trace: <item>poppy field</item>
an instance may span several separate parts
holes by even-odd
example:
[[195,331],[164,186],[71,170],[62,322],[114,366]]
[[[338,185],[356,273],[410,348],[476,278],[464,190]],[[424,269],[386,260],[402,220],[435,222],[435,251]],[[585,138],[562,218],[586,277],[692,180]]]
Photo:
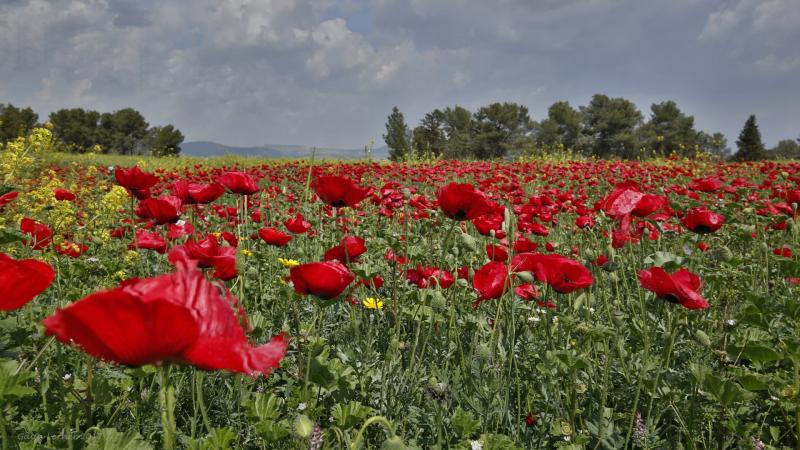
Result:
[[800,269],[797,221],[800,198],[800,164],[770,162],[733,164],[699,160],[619,161],[559,161],[390,163],[174,159],[58,160],[33,152],[4,153],[0,199],[0,427],[3,449],[78,448],[113,449],[179,448],[310,449],[404,448],[475,449],[581,448],[800,449]]

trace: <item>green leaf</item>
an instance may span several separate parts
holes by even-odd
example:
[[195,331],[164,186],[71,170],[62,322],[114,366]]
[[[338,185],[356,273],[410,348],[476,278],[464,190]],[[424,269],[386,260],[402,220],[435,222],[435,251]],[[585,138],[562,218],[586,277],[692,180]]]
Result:
[[136,432],[121,432],[113,428],[104,428],[97,430],[96,434],[87,440],[85,449],[90,450],[151,450],[154,448],[148,443]]
[[350,402],[345,405],[339,404],[334,405],[331,411],[331,416],[334,418],[336,425],[345,430],[352,428],[359,423],[366,419],[372,412],[372,408],[367,407],[358,402]]
[[4,228],[0,228],[0,245],[6,245],[12,243],[21,241],[24,239],[23,235],[19,232],[15,230]]
[[0,361],[0,399],[14,399],[34,394],[35,390],[25,385],[26,381],[31,378],[31,374],[26,371],[17,372],[19,366],[17,362],[12,360]]
[[749,344],[744,347],[729,346],[728,353],[735,355],[741,353],[742,357],[757,363],[765,363],[775,361],[782,359],[782,356],[776,351],[774,349],[762,344],[757,344]]
[[251,404],[251,414],[261,420],[272,420],[276,419],[280,416],[281,410],[284,404],[284,400],[272,393],[267,394],[257,394],[256,399]]
[[752,374],[745,374],[738,377],[737,380],[742,386],[745,389],[752,392],[759,391],[768,390],[770,384],[768,378],[760,375]]
[[232,443],[238,440],[238,436],[230,428],[225,427],[223,428],[214,428],[203,440],[201,446],[202,450],[226,450],[232,448]]
[[452,424],[460,438],[467,438],[480,428],[480,421],[476,419],[470,414],[459,407],[457,407],[451,419]]

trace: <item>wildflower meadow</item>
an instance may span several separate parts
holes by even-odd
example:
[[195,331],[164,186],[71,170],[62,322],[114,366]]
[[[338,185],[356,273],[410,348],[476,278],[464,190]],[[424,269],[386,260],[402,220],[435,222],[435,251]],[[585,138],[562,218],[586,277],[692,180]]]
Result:
[[647,162],[537,159],[488,162],[402,162],[163,158],[54,154],[49,130],[41,128],[8,144],[0,155],[0,433],[3,449],[228,449],[535,449],[800,449],[800,276],[799,245],[800,164],[773,161],[735,163],[667,158]]

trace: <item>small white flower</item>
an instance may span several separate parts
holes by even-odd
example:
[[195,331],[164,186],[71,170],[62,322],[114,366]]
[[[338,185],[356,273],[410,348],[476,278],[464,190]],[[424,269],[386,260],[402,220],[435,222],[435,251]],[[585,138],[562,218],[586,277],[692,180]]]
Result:
[[555,316],[552,318],[552,322],[555,323],[559,322],[558,321],[558,317],[556,316]]
[[73,374],[68,373],[64,375],[63,378],[64,381],[69,381],[71,379],[72,375]]
[[478,440],[473,440],[471,441],[470,442],[471,446],[471,450],[481,450],[484,448],[483,447],[482,443]]
[[99,262],[99,259],[95,257],[90,257],[86,259],[86,261],[87,263],[92,264]]
[[300,403],[297,408],[298,408],[298,411],[303,411],[307,408],[307,404],[303,402],[304,403]]
[[590,307],[589,310],[590,314],[593,314],[595,311],[596,310],[592,307]]
[[177,226],[182,227],[186,224],[185,220],[178,220],[176,223]]
[[731,327],[736,325],[736,323],[737,323],[735,319],[729,319],[725,321],[726,325],[731,326]]

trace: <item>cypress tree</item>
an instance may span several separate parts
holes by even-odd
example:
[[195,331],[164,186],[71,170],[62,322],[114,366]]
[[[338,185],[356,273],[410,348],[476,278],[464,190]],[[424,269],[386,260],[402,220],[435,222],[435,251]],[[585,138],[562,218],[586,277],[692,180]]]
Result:
[[403,159],[410,151],[410,132],[408,127],[405,122],[403,114],[399,110],[397,106],[394,106],[386,124],[386,133],[383,137],[389,149],[389,156],[391,161],[398,161]]
[[764,159],[766,156],[764,145],[762,141],[759,129],[757,124],[755,115],[750,115],[745,124],[741,132],[737,141],[738,151],[734,156],[734,160],[739,161],[755,161]]

